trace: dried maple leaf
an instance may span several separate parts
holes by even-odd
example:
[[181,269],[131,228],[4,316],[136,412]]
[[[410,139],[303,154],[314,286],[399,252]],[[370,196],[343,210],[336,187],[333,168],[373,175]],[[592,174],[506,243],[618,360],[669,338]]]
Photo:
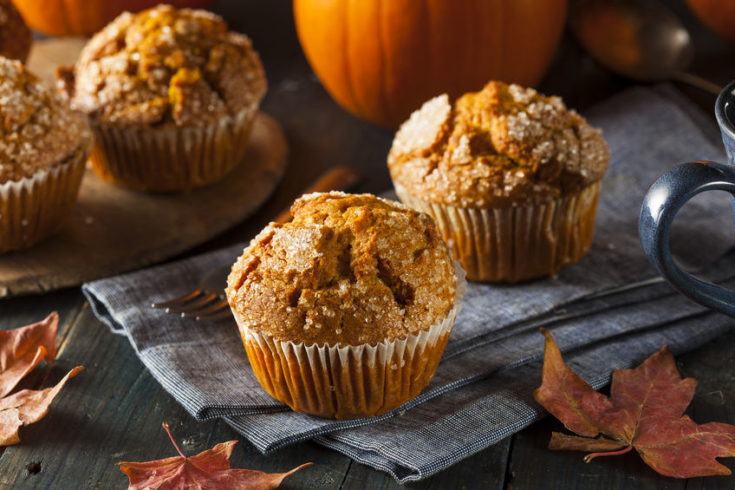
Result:
[[0,400],[0,446],[12,445],[20,442],[18,431],[21,426],[28,425],[42,419],[48,412],[49,406],[69,378],[73,377],[82,370],[82,366],[77,366],[66,374],[63,379],[53,387],[40,390],[22,390]]
[[130,481],[129,490],[196,488],[219,489],[260,489],[265,490],[278,488],[283,479],[299,470],[313,463],[306,463],[286,473],[270,474],[253,470],[230,468],[229,460],[236,440],[219,444],[192,457],[185,457],[172,436],[168,425],[164,421],[163,426],[180,456],[146,462],[124,462],[118,463],[122,472],[128,475]]
[[43,321],[8,331],[0,331],[0,398],[0,417],[0,447],[20,442],[18,431],[21,426],[28,425],[42,419],[48,412],[49,406],[69,378],[74,376],[83,368],[77,367],[71,370],[56,386],[42,390],[23,390],[8,396],[22,378],[27,374],[44,358],[48,363],[56,357],[55,341],[58,328],[58,314],[54,312]]
[[59,318],[57,313],[53,312],[45,320],[23,327],[6,331],[0,331],[0,397],[4,396],[11,392],[20,380],[27,374],[44,358],[49,362],[53,360],[56,354],[55,343]]
[[[735,457],[735,426],[722,423],[710,423],[699,425],[683,414],[693,397],[697,381],[692,378],[681,379],[670,351],[665,346],[633,370],[618,370],[613,373],[610,398],[598,393],[568,367],[564,362],[558,347],[550,333],[542,328],[545,338],[545,347],[542,385],[534,393],[535,399],[570,430],[584,437],[553,433],[549,448],[556,450],[574,450],[595,451],[584,458],[587,463],[595,457],[622,454],[635,448],[645,462],[660,474],[680,478],[731,474],[729,469],[717,462],[716,457]],[[593,439],[601,433],[607,436]]]

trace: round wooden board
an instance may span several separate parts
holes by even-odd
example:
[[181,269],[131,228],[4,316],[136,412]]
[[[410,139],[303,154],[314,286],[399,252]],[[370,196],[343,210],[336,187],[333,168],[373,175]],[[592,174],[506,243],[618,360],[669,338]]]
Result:
[[247,153],[242,164],[221,182],[201,189],[177,194],[150,194],[128,190],[102,181],[88,168],[83,181],[74,215],[60,233],[29,249],[0,256],[0,297],[41,292],[80,284],[84,282],[149,265],[167,259],[203,242],[241,221],[256,210],[270,195],[283,175],[287,158],[287,146],[284,134],[275,119],[260,113],[255,121]]
[[84,37],[59,37],[40,40],[34,40],[28,60],[26,64],[29,70],[34,73],[42,79],[53,84],[55,80],[57,67],[74,65],[81,51],[88,39]]

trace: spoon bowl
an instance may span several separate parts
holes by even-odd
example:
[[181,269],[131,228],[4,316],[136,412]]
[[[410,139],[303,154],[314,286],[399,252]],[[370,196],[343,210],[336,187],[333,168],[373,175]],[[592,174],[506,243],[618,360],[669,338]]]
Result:
[[694,48],[688,31],[674,14],[655,0],[578,0],[573,3],[570,15],[570,24],[573,32],[584,48],[601,64],[611,70],[632,79],[647,82],[654,82],[674,79],[694,85],[716,94],[720,93],[720,87],[686,71],[694,56]]

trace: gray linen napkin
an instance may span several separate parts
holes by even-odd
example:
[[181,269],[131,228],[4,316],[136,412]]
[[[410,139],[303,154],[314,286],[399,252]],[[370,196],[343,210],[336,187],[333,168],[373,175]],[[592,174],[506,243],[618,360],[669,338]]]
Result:
[[[525,427],[544,414],[532,398],[532,390],[539,385],[543,340],[537,327],[544,326],[552,331],[571,366],[596,388],[608,383],[611,370],[632,367],[667,343],[676,354],[695,348],[728,330],[735,320],[712,312],[679,296],[665,284],[645,280],[657,277],[641,252],[636,232],[639,207],[647,187],[670,166],[687,160],[724,159],[715,130],[708,118],[690,105],[669,87],[631,89],[607,101],[585,114],[594,125],[602,128],[612,150],[612,162],[602,186],[594,245],[578,265],[567,269],[554,278],[514,286],[470,284],[450,340],[434,379],[419,397],[390,413],[369,419],[334,421],[292,412],[262,391],[250,368],[233,321],[206,325],[151,309],[149,303],[174,297],[190,289],[208,270],[234,261],[244,244],[170,264],[85,284],[83,289],[96,315],[115,332],[128,336],[137,354],[155,377],[196,419],[221,417],[264,453],[301,440],[312,439],[406,482],[431,475]],[[721,255],[708,277],[735,285],[735,253],[723,254],[735,241],[729,196],[711,193],[699,197],[682,210],[673,231],[673,246],[685,263],[701,265]]]

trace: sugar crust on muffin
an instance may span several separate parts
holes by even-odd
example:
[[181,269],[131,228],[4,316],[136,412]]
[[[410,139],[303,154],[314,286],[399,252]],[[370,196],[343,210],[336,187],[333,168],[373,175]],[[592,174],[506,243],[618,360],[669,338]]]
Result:
[[370,344],[401,338],[427,328],[445,317],[454,306],[457,284],[454,262],[446,245],[437,232],[433,220],[426,215],[409,209],[398,203],[367,194],[357,195],[333,192],[303,196],[292,205],[293,220],[284,224],[269,224],[249,245],[234,266],[228,279],[227,294],[231,306],[246,322],[247,326],[276,339],[311,344],[347,345]]
[[391,175],[395,183],[417,197],[433,202],[464,207],[502,207],[546,202],[578,191],[602,178],[609,162],[609,149],[599,130],[592,127],[575,111],[567,109],[559,97],[546,97],[529,88],[492,81],[479,92],[464,94],[453,105],[445,94],[427,102],[406,121],[396,134],[388,159]]
[[223,18],[203,10],[181,9],[161,5],[136,14],[123,13],[94,36],[85,46],[73,71],[60,71],[60,85],[70,97],[73,107],[100,121],[122,126],[148,126],[172,125],[181,126],[206,126],[256,105],[266,92],[265,75],[258,56],[247,36],[229,31]]
[[0,149],[0,183],[19,180],[23,178],[32,176],[39,171],[63,163],[74,156],[80,150],[86,151],[92,136],[84,117],[74,113],[60,95],[27,70],[20,62],[0,57]]

